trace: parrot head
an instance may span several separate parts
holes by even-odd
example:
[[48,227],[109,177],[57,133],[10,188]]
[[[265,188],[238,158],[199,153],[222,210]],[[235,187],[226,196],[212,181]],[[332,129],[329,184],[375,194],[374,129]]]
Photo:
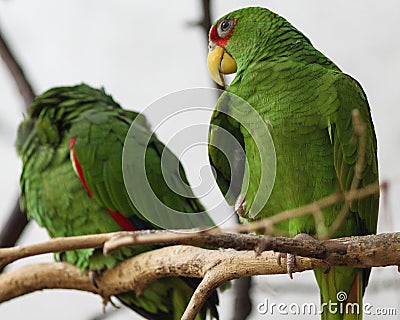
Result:
[[233,73],[237,71],[237,66],[236,62],[228,52],[224,49],[227,43],[233,32],[236,22],[236,20],[227,18],[219,22],[218,24],[211,27],[209,35],[209,43],[208,66],[209,71],[212,78],[215,82],[221,86],[223,86],[224,82],[222,74],[229,74]]
[[220,85],[224,85],[223,74],[230,74],[244,69],[250,64],[260,59],[267,59],[274,56],[282,48],[286,49],[292,44],[305,41],[309,43],[308,39],[285,19],[265,8],[257,7],[248,7],[231,12],[218,20],[211,28],[209,34],[209,43],[208,66],[209,72],[213,80]]

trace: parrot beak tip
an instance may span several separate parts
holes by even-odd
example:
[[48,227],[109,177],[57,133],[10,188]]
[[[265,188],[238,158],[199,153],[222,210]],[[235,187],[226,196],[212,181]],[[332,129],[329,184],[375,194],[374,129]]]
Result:
[[237,66],[235,61],[223,48],[215,45],[211,42],[209,46],[208,62],[208,66],[209,72],[213,80],[219,85],[223,87],[225,84],[223,74],[228,74],[236,72]]

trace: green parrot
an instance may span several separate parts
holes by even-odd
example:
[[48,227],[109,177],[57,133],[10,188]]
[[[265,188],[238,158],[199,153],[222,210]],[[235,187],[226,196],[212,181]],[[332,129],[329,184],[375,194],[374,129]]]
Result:
[[[361,187],[378,181],[377,146],[370,110],[365,93],[357,81],[340,70],[332,61],[316,50],[308,39],[285,19],[265,8],[250,7],[234,11],[219,19],[210,29],[208,64],[210,75],[219,85],[224,86],[224,74],[237,72],[228,89],[220,97],[212,116],[209,137],[209,159],[216,172],[217,182],[226,199],[246,221],[273,216],[282,211],[302,206],[339,191],[345,192],[351,188],[352,180],[360,181],[352,186]],[[345,267],[337,267],[329,270],[315,269],[314,273],[320,290],[322,312],[322,319],[362,319],[362,297],[368,282],[370,270]],[[333,234],[333,238],[376,233],[379,201],[379,194],[374,194],[365,198],[352,201],[343,221]],[[262,152],[276,152],[276,176],[270,197],[258,212],[252,212],[253,203],[261,180],[272,168],[265,167],[260,159]],[[292,236],[301,235],[318,236],[322,226],[316,224],[312,214],[291,219],[276,226],[279,231]],[[361,137],[357,138],[352,123],[352,114],[356,108],[365,127],[365,143],[359,177],[353,179],[358,156]],[[274,148],[264,141],[259,133],[261,126],[248,111],[240,113],[241,104],[232,97],[237,96],[247,102],[262,120],[262,126],[268,128]],[[343,207],[343,202],[321,210],[327,231]],[[349,312],[340,312],[339,308],[351,307],[350,303],[358,303],[360,314]],[[229,132],[239,142],[235,144],[224,141],[223,131]],[[287,258],[289,274],[293,270],[293,259]],[[236,144],[243,148],[242,157],[233,157],[239,153]],[[225,146],[224,154],[215,146]]]
[[[174,160],[173,164],[178,164],[179,160],[151,133],[144,116],[121,108],[103,89],[99,90],[82,84],[77,86],[53,88],[36,98],[23,121],[18,128],[16,147],[23,163],[23,169],[20,180],[21,190],[21,206],[38,224],[46,229],[51,237],[64,237],[120,231],[129,231],[160,228],[147,221],[143,215],[147,212],[139,212],[130,199],[124,184],[122,165],[122,155],[125,138],[133,121],[137,134],[127,136],[128,141],[132,147],[146,145],[146,171],[149,182],[158,198],[167,206],[183,213],[194,213],[204,211],[203,207],[194,196],[187,182],[183,168],[180,164],[171,168],[167,163],[161,172],[161,154],[166,154],[166,159]],[[171,277],[161,279],[153,283],[139,296],[132,292],[116,295],[121,302],[148,319],[180,319],[195,289],[199,283],[198,279]],[[158,246],[137,246],[117,249],[105,257],[100,249],[84,249],[60,253],[56,256],[59,260],[69,262],[84,270],[99,271],[109,268],[130,257],[154,249]],[[196,320],[205,319],[209,313],[214,318],[218,318],[217,308],[218,297],[215,291],[197,316]],[[189,215],[187,227],[210,227],[214,222],[207,216]],[[163,178],[163,174],[178,187],[193,197],[184,197],[170,190]],[[154,210],[152,200],[149,196],[146,210]],[[138,182],[138,195],[146,198],[147,194],[141,195],[141,186]],[[151,137],[150,141],[146,142],[145,137]],[[164,211],[155,212],[163,216]]]

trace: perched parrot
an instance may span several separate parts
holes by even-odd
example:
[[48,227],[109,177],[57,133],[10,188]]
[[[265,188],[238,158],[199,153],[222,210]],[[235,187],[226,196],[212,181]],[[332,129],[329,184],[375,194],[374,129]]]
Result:
[[[235,205],[237,212],[248,221],[272,216],[284,210],[300,207],[337,192],[349,190],[353,181],[355,187],[362,187],[378,181],[377,146],[370,110],[365,93],[357,81],[340,70],[334,63],[313,47],[310,40],[283,18],[267,9],[258,7],[250,7],[234,11],[219,19],[210,29],[209,40],[208,69],[213,79],[222,86],[224,82],[223,74],[237,72],[228,89],[220,96],[211,119],[209,157],[211,165],[215,168],[217,183],[231,205]],[[319,286],[323,310],[322,319],[361,319],[363,315],[329,312],[328,303],[358,303],[362,312],[362,299],[371,269],[338,267],[328,270],[316,269],[314,273]],[[234,105],[232,95],[238,96],[249,104],[260,116],[271,135],[276,155],[276,176],[270,197],[257,215],[252,214],[252,205],[260,180],[271,168],[261,166],[259,149],[268,148],[268,144],[255,142],[260,125],[246,114],[241,118],[232,117]],[[339,237],[372,234],[376,233],[379,198],[379,193],[351,202],[346,217],[331,237]],[[318,236],[318,228],[312,215],[300,216],[275,226],[290,236],[303,235]],[[340,212],[344,202],[322,209],[323,222],[327,231]],[[244,150],[245,158],[233,156],[239,154],[234,144],[224,143],[223,130],[227,130]],[[363,136],[357,136],[352,121],[352,114],[356,108],[365,129]],[[232,179],[229,166],[241,174],[241,179],[227,192]],[[362,152],[363,161],[358,162],[360,139],[366,140]],[[361,166],[359,177],[353,179],[357,162]],[[228,146],[224,155],[215,145]],[[293,268],[293,262],[288,265],[289,274]]]
[[[186,198],[171,191],[164,180],[163,174],[167,176],[188,194],[192,194],[182,167],[174,167],[175,171],[166,165],[161,172],[161,153],[180,162],[151,132],[144,116],[121,108],[103,89],[99,90],[83,84],[78,86],[53,88],[36,98],[23,121],[19,126],[16,147],[23,163],[23,169],[20,180],[21,190],[21,208],[41,226],[45,227],[51,237],[61,237],[112,232],[124,230],[128,231],[159,228],[147,221],[131,202],[124,184],[122,168],[122,154],[125,138],[133,120],[139,132],[145,132],[152,137],[146,148],[146,162],[148,179],[156,194],[167,206],[185,213],[193,213],[203,211],[203,207],[196,198]],[[139,296],[132,292],[116,295],[121,302],[148,319],[180,319],[195,289],[200,282],[196,279],[171,277],[161,279],[153,283]],[[112,267],[131,256],[157,248],[154,246],[137,246],[117,249],[105,257],[100,249],[86,249],[64,252],[57,255],[59,260],[69,262],[84,270],[99,271]],[[214,292],[195,319],[205,319],[208,314],[218,319],[217,309],[218,297]],[[211,226],[214,222],[207,216],[193,220],[193,227]],[[132,145],[144,144],[144,135],[128,136]],[[149,198],[148,210],[152,210],[151,198]],[[139,194],[141,186],[137,185]],[[157,212],[160,216],[165,212]]]

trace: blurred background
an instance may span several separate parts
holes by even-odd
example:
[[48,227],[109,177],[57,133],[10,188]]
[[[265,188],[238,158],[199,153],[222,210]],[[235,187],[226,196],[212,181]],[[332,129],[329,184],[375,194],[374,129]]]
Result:
[[[186,88],[214,87],[206,68],[207,38],[205,30],[199,23],[204,19],[203,1],[197,0],[110,1],[98,0],[58,0],[0,0],[0,29],[31,83],[36,94],[58,85],[71,85],[84,82],[96,87],[102,86],[124,107],[141,111],[157,99],[169,93]],[[400,231],[399,203],[396,196],[400,193],[400,141],[399,108],[400,94],[399,85],[400,63],[400,6],[397,1],[343,0],[324,2],[316,0],[258,1],[234,1],[210,0],[210,9],[212,21],[232,10],[249,5],[264,6],[282,15],[310,38],[314,46],[334,61],[343,71],[352,75],[361,83],[369,99],[377,135],[381,179],[389,183],[388,192],[383,195],[378,227],[378,232]],[[102,313],[101,298],[95,295],[71,290],[46,290],[21,297],[0,305],[0,319],[76,319],[80,320],[103,319],[141,319],[129,310],[108,306],[106,314]],[[18,196],[18,183],[21,165],[14,149],[16,129],[23,116],[24,102],[5,64],[0,61],[0,230],[3,229]],[[271,303],[318,303],[317,287],[312,272],[294,274],[294,280],[289,280],[288,275],[254,277],[250,294],[254,309],[248,319],[289,318],[285,316],[257,313],[257,306],[267,299]],[[373,270],[364,300],[377,308],[397,308],[397,315],[387,319],[398,319],[400,312],[400,276],[394,266]],[[32,222],[26,227],[17,244],[27,244],[48,239],[45,231]],[[234,306],[240,306],[241,301],[234,303],[235,291],[229,291],[221,295],[220,319],[232,319],[235,313]],[[200,164],[197,158],[183,158],[184,165],[191,181],[197,181]],[[195,124],[198,119],[179,119],[164,132],[158,134],[162,141],[189,121]],[[15,262],[10,268],[41,261],[52,261],[52,254]],[[289,319],[318,319],[318,316],[290,315]],[[365,316],[365,319],[380,319],[376,316]],[[145,112],[151,121],[153,116]]]

